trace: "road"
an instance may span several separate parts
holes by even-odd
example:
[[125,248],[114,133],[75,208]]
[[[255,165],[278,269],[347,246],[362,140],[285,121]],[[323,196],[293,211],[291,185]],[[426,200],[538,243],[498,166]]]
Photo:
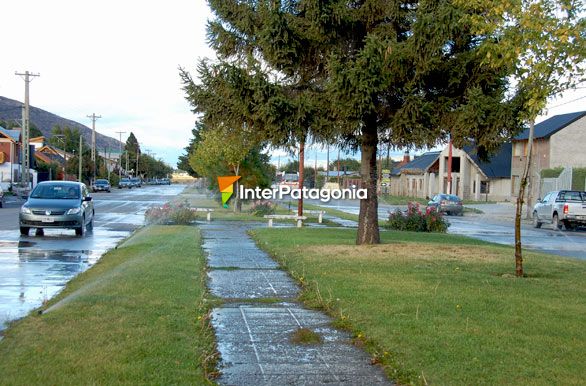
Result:
[[[466,213],[464,217],[450,216],[446,217],[450,223],[448,233],[458,234],[500,244],[514,246],[514,205],[505,203],[503,204],[480,204],[473,206],[481,210],[486,214],[476,214]],[[586,259],[586,232],[584,228],[574,231],[561,231],[553,230],[551,225],[544,224],[542,229],[535,229],[528,223],[523,223],[522,228],[522,240],[523,248],[564,256]],[[353,214],[359,214],[359,200],[332,201],[326,204],[316,200],[309,200],[308,203],[329,207]],[[399,208],[403,210],[407,207],[401,207],[379,204],[379,219],[387,219],[389,211],[393,211]]]
[[19,236],[18,213],[23,202],[8,196],[5,207],[0,210],[0,331],[4,328],[6,322],[24,316],[60,291],[71,278],[95,264],[101,256],[143,223],[146,209],[154,205],[161,205],[180,193],[186,187],[181,185],[169,186],[145,186],[141,188],[128,190],[113,189],[111,193],[92,193],[96,215],[93,232],[81,237],[75,236],[74,230],[45,230],[45,235],[41,237],[35,236],[31,231],[31,236],[23,237]]

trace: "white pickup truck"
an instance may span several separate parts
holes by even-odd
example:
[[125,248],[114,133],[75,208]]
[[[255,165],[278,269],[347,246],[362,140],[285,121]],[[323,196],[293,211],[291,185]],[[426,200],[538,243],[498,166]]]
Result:
[[586,192],[569,190],[562,190],[550,192],[534,206],[533,215],[533,224],[535,228],[540,228],[543,223],[551,223],[554,229],[561,229],[563,224],[566,230],[570,230],[579,225],[586,225]]

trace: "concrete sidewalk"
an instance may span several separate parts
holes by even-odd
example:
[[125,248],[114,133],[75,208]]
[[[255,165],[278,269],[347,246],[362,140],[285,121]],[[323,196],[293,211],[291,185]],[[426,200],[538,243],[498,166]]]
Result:
[[[300,289],[292,279],[265,253],[258,248],[246,233],[251,226],[236,221],[202,224],[203,249],[208,253],[209,277],[209,290],[215,295],[225,299],[225,305],[212,310],[212,322],[221,356],[219,385],[315,385],[324,384],[347,385],[391,385],[380,367],[371,365],[369,355],[352,344],[350,334],[331,327],[332,320],[323,313],[306,309],[295,301]],[[309,329],[320,336],[322,343],[314,344],[292,343],[292,334],[301,328]]]

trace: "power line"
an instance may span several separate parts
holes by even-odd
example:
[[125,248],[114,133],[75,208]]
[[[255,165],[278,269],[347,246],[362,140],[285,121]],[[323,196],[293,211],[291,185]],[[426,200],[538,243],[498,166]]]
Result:
[[586,95],[585,95],[569,101],[553,106],[552,106],[547,109],[551,109],[563,106],[580,100],[586,98]]

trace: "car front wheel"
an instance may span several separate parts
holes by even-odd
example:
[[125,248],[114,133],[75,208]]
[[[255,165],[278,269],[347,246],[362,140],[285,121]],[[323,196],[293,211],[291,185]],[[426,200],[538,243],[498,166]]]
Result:
[[23,236],[28,236],[29,234],[30,228],[28,227],[20,227],[20,234]]

